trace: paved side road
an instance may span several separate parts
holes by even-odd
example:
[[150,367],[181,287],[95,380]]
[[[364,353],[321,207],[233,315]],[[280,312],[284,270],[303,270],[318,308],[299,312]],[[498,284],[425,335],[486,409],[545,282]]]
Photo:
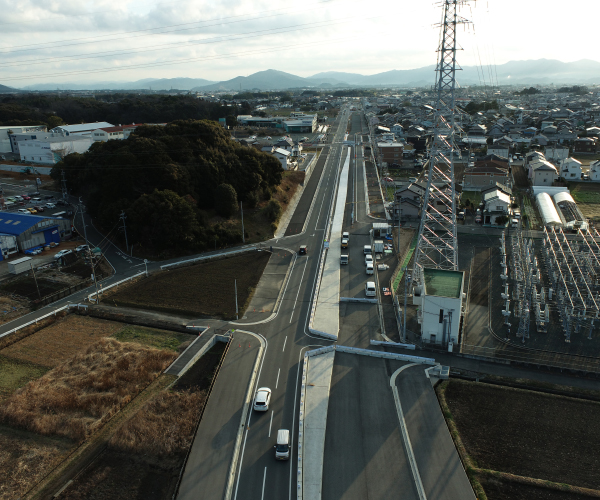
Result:
[[425,376],[423,364],[405,369],[399,374],[396,381],[408,432],[426,496],[428,500],[475,500],[475,496],[448,429],[430,380]]
[[177,497],[179,500],[220,499],[224,497],[228,474],[237,434],[240,428],[242,413],[250,379],[259,350],[260,344],[256,337],[235,331],[230,347],[215,383],[191,449]]

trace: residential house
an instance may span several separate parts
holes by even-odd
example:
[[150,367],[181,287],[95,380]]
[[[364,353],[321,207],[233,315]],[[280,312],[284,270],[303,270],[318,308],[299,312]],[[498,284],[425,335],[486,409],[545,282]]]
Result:
[[293,170],[296,164],[292,160],[291,152],[284,149],[278,148],[273,148],[272,155],[276,157],[280,162],[284,170]]
[[497,220],[499,217],[511,215],[511,205],[510,196],[501,190],[496,188],[496,189],[486,191],[481,198],[484,203],[483,218],[483,225],[491,225],[489,226],[497,225]]
[[595,139],[590,137],[582,137],[575,140],[573,145],[575,153],[592,153],[596,152],[597,144]]
[[589,174],[590,180],[595,181],[600,181],[600,160],[598,160],[591,163],[590,166]]
[[558,176],[557,168],[545,159],[538,159],[529,163],[528,168],[528,176],[531,181],[533,186],[551,186]]
[[390,129],[390,131],[395,135],[393,136],[398,137],[400,138],[404,136],[404,128],[399,123],[395,123]]
[[544,151],[544,156],[549,160],[554,160],[558,161],[566,159],[569,155],[569,148],[561,148],[552,146],[550,147],[546,147]]
[[580,180],[582,172],[582,163],[574,158],[567,158],[559,161],[560,169],[560,176],[567,180]]
[[476,161],[473,166],[465,169],[463,184],[463,190],[481,190],[497,183],[505,185],[510,185],[510,175],[507,163],[495,160]]
[[422,208],[426,185],[419,183],[412,183],[395,192],[394,201],[394,217],[399,220],[404,221],[415,220],[420,217],[420,210]]
[[389,165],[395,164],[401,167],[402,163],[404,145],[403,143],[395,142],[378,142],[377,144],[379,152],[379,157],[381,162],[385,162]]

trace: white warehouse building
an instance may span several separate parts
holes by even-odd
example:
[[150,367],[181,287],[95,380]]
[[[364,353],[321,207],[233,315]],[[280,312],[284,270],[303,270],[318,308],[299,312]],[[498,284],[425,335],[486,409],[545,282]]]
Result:
[[93,141],[91,137],[86,137],[74,135],[69,137],[60,136],[58,137],[48,137],[43,139],[35,140],[23,141],[19,143],[19,148],[21,160],[34,163],[53,165],[59,162],[67,155],[74,152],[83,153],[88,150]]

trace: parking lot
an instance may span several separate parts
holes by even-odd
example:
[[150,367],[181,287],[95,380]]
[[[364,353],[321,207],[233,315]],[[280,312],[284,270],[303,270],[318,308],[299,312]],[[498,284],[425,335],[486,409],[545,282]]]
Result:
[[45,190],[37,191],[35,183],[28,181],[21,183],[17,181],[10,182],[2,181],[0,185],[3,203],[0,204],[0,211],[10,213],[29,213],[34,215],[59,217],[72,215],[72,207],[68,204],[59,199],[61,193]]

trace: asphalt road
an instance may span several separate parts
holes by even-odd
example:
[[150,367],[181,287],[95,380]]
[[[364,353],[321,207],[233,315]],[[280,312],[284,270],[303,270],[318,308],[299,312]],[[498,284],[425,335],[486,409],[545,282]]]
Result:
[[[323,167],[322,178],[317,192],[312,197],[313,206],[306,211],[309,215],[304,234],[283,238],[276,244],[296,250],[300,244],[308,245],[308,255],[298,257],[291,272],[278,314],[273,320],[267,323],[240,327],[260,333],[268,340],[268,346],[256,387],[268,386],[273,390],[272,401],[268,412],[264,414],[250,413],[241,453],[233,498],[242,499],[279,500],[296,496],[296,468],[297,452],[295,444],[297,440],[299,362],[306,348],[312,345],[327,345],[327,341],[311,337],[307,328],[307,320],[312,296],[315,285],[320,252],[333,198],[337,173],[340,168],[342,147],[339,142],[344,136],[347,113],[343,113],[340,126]],[[274,461],[274,448],[277,430],[282,428],[292,430],[293,441],[291,461]],[[310,189],[307,185],[306,196],[310,196]]]
[[391,374],[403,364],[395,361],[336,352],[331,387],[325,439],[325,452],[323,472],[322,498],[328,500],[350,500],[400,498],[407,500],[419,500],[405,451],[392,392],[389,381]]

